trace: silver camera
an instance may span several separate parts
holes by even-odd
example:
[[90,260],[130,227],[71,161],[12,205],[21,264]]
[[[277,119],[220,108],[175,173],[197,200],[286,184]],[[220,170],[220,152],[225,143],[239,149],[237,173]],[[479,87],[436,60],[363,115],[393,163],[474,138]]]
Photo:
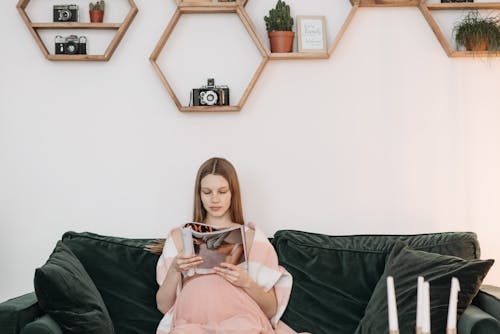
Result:
[[192,89],[190,105],[195,106],[224,106],[229,105],[229,90],[228,86],[224,85],[220,86],[215,85],[215,82],[213,78],[209,78],[207,81],[207,85],[199,88]]
[[72,5],[54,5],[53,8],[53,22],[78,22],[79,18],[79,9],[78,5],[74,4],[70,4]]
[[87,37],[83,36],[72,35],[65,37],[58,35],[55,38],[55,54],[67,54],[71,55],[80,54],[87,54],[86,48],[87,44]]

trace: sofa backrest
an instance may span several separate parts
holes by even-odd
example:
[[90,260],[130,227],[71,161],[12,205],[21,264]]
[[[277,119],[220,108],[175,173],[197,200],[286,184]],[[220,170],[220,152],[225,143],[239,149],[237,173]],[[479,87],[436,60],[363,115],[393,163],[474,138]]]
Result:
[[480,250],[476,234],[469,232],[460,232],[408,235],[372,235],[334,236],[290,230],[282,230],[275,233],[272,243],[277,251],[280,263],[291,273],[294,279],[291,298],[283,318],[284,322],[297,331],[308,331],[315,334],[328,333],[353,333],[364,314],[365,309],[376,285],[384,270],[386,259],[396,240],[402,240],[414,249],[446,255],[457,256],[468,260],[480,258]]
[[[480,254],[477,236],[473,233],[446,233],[411,235],[379,235],[333,236],[289,230],[277,231],[272,241],[282,265],[294,276],[294,282],[291,298],[283,319],[289,325],[297,331],[308,331],[315,334],[328,333],[353,333],[361,318],[375,286],[384,270],[386,258],[396,240],[403,240],[415,249],[472,259],[479,258]],[[69,247],[78,258],[102,295],[116,331],[121,334],[154,333],[162,315],[157,309],[155,296],[158,288],[156,281],[156,264],[159,256],[143,250],[145,245],[151,243],[152,239],[133,239],[103,236],[86,232],[82,233],[68,232],[63,235],[63,243]]]
[[155,297],[158,287],[156,280],[156,264],[158,260],[158,256],[144,250],[144,246],[153,240],[147,239],[131,239],[103,236],[91,233],[66,232],[62,238],[63,243],[69,247],[78,258],[98,289],[105,303],[113,323],[116,333],[125,334],[155,333],[162,314],[157,310]]

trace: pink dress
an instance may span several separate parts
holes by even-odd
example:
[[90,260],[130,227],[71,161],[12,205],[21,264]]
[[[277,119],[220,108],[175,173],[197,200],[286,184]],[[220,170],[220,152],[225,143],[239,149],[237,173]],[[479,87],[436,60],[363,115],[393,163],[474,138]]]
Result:
[[184,286],[176,301],[176,305],[173,317],[173,333],[212,334],[234,333],[249,334],[275,334],[271,324],[257,303],[242,289],[235,286],[216,274],[199,275],[187,282]]
[[[174,304],[161,320],[157,329],[157,334],[227,334],[231,333],[246,334],[297,334],[280,319],[286,308],[290,296],[292,285],[292,277],[285,269],[279,266],[276,252],[263,232],[250,222],[245,228],[255,230],[253,242],[248,259],[248,274],[254,281],[266,291],[274,289],[277,301],[277,313],[269,320],[259,306],[243,289],[235,286],[216,274],[206,274],[195,277],[185,283],[177,285],[177,292]],[[166,276],[169,266],[178,252],[169,232],[164,248],[157,265],[157,281],[160,286]]]

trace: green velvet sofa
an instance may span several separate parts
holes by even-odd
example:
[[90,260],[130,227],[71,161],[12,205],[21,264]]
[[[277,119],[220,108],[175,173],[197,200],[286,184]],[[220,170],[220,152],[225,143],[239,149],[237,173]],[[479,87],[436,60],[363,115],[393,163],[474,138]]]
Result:
[[[282,319],[297,331],[307,331],[314,334],[376,334],[387,333],[387,312],[385,300],[385,276],[390,275],[395,277],[401,334],[414,333],[414,313],[416,276],[422,274],[431,283],[432,334],[444,334],[443,326],[448,303],[449,279],[453,276],[460,277],[462,290],[460,296],[458,334],[500,334],[500,301],[496,292],[479,290],[481,282],[493,262],[479,261],[480,249],[476,234],[469,232],[459,232],[406,235],[369,235],[333,236],[289,230],[280,230],[270,239],[278,254],[280,262],[295,278],[289,305]],[[144,246],[152,241],[148,239],[133,239],[103,236],[91,233],[66,232],[60,242],[68,247],[81,263],[100,294],[109,314],[116,334],[154,333],[162,314],[156,309],[155,296],[158,287],[154,277],[158,256],[144,250]],[[0,334],[58,334],[64,332],[51,315],[45,313],[38,300],[36,294],[32,292],[0,303]],[[75,328],[74,333],[83,332]]]

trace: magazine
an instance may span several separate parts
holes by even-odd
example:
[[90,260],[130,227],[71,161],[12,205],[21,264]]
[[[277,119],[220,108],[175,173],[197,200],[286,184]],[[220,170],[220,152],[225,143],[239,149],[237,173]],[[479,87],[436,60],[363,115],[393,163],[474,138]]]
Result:
[[245,225],[220,228],[205,224],[192,222],[194,223],[186,223],[182,230],[183,247],[186,254],[194,254],[203,258],[203,263],[188,272],[188,276],[195,274],[208,274],[215,273],[214,267],[219,266],[223,262],[240,265],[247,271],[247,252],[245,234]]

